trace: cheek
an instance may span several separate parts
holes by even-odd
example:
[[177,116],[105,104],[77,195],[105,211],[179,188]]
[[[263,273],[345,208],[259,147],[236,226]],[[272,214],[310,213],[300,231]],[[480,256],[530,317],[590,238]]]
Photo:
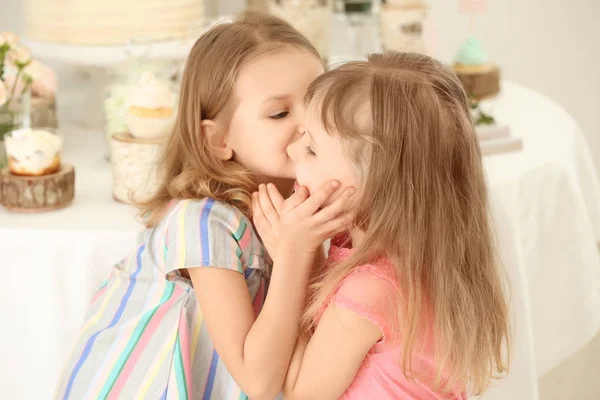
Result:
[[329,178],[328,176],[324,174],[322,169],[317,168],[315,165],[311,165],[310,161],[299,161],[296,166],[296,178],[300,184],[308,188],[310,194],[312,194],[318,190]]
[[269,148],[272,153],[278,155],[282,154],[287,156],[287,147],[293,142],[294,136],[294,132],[291,128],[283,126],[277,127],[268,127],[271,129],[263,129],[260,134],[256,135],[256,139],[257,145]]

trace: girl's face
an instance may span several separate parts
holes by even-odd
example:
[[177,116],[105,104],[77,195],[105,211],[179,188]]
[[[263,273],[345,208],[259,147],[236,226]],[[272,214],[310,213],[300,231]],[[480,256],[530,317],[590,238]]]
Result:
[[304,100],[309,84],[317,77],[324,72],[320,60],[308,51],[292,47],[285,48],[263,54],[251,60],[241,68],[235,86],[234,100],[237,104],[230,123],[226,139],[227,145],[233,150],[234,158],[252,172],[260,183],[276,179],[294,179],[295,175],[292,162],[286,151],[288,145],[301,133],[305,118],[305,105]]
[[[338,132],[327,132],[320,120],[320,112],[314,99],[309,105],[304,132],[298,140],[288,146],[288,153],[293,162],[295,172],[298,185],[307,187],[310,193],[314,193],[318,188],[330,180],[338,180],[341,184],[341,189],[352,187],[358,189],[359,179],[358,170],[346,155],[350,150],[348,144],[343,142]],[[339,194],[343,194],[343,190],[338,190],[335,195],[328,199],[327,204],[335,200]]]

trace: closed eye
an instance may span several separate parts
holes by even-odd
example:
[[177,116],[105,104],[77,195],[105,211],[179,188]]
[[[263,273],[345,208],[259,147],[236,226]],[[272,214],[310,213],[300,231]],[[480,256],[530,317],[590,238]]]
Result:
[[288,116],[289,115],[289,111],[283,111],[279,113],[274,115],[270,116],[271,119],[276,119],[274,120],[282,119]]

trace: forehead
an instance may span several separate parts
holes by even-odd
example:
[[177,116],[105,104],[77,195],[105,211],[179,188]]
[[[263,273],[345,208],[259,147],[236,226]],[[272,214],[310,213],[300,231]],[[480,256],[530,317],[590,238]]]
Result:
[[362,93],[358,92],[349,98],[342,98],[338,96],[334,96],[329,103],[325,105],[327,109],[323,110],[326,90],[314,94],[307,106],[307,118],[306,122],[310,129],[318,129],[330,134],[339,135],[343,137],[350,136],[354,136],[370,132],[372,118],[371,113],[371,103]]
[[282,48],[269,51],[250,60],[240,69],[235,86],[235,90],[242,100],[246,98],[254,101],[263,99],[267,97],[286,95],[296,97],[302,100],[310,83],[324,71],[319,60],[312,54],[302,49],[287,46]]

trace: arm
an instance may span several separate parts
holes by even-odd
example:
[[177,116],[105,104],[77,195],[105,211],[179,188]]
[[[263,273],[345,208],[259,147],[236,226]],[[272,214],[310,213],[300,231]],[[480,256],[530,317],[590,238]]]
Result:
[[351,384],[366,355],[377,342],[384,337],[388,340],[394,340],[390,323],[397,315],[397,287],[391,279],[373,267],[356,271],[344,279],[318,322],[315,332],[308,343],[301,343],[297,345],[284,386],[285,399],[338,399]]
[[292,248],[281,245],[276,257],[268,295],[260,315],[256,319],[244,276],[233,271],[213,268],[194,268],[189,270],[209,334],[219,355],[234,379],[251,399],[273,399],[281,389],[292,353],[298,330],[298,321],[304,305],[306,286],[314,256],[304,252],[294,252]]
[[321,209],[322,205],[338,186],[324,185],[322,189],[304,201],[301,197],[296,197],[296,204],[281,219],[281,228],[268,295],[260,314],[256,319],[244,277],[235,271],[212,268],[193,268],[189,270],[208,331],[217,352],[234,379],[246,394],[253,399],[273,399],[282,388],[298,332],[300,316],[304,307],[306,289],[315,257],[316,250],[326,237],[347,224],[347,220],[339,215],[348,197],[342,196],[331,204]]
[[328,399],[338,399],[351,384],[359,368],[368,352],[382,336],[381,330],[372,322],[360,315],[346,308],[330,305],[323,314],[315,333],[308,344],[300,340],[296,347],[283,390],[285,400]]

